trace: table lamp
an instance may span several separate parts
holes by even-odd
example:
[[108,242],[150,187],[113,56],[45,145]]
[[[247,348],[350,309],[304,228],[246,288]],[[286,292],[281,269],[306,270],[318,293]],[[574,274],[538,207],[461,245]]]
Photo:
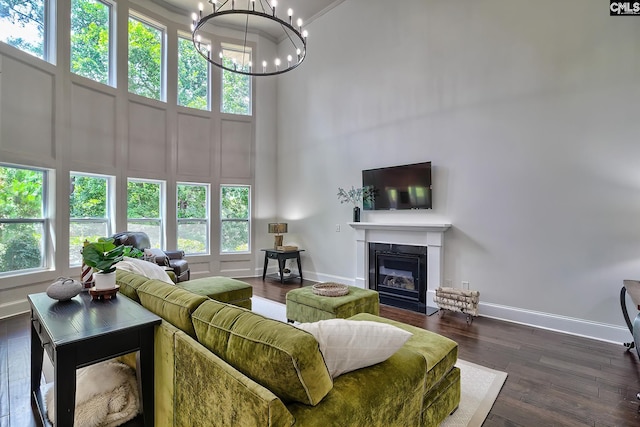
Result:
[[268,223],[268,232],[271,234],[275,234],[274,248],[276,248],[283,245],[283,238],[282,233],[286,233],[288,229],[288,223]]

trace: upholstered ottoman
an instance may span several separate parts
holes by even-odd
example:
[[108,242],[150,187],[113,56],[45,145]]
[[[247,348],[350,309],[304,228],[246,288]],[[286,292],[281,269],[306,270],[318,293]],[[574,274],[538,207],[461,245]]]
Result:
[[246,308],[251,310],[252,287],[248,283],[227,277],[217,276],[196,279],[177,283],[176,286],[196,294],[206,296],[214,300]]
[[312,287],[308,286],[291,290],[286,295],[286,313],[288,321],[292,322],[296,321],[302,323],[311,322],[336,318],[347,318],[359,313],[379,314],[379,296],[377,291],[349,286],[349,292],[347,295],[335,297],[321,296],[313,293]]

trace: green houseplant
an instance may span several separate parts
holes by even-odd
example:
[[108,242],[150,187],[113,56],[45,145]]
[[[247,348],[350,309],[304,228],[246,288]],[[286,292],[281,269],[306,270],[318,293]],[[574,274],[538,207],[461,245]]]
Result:
[[350,203],[354,205],[353,212],[353,222],[360,222],[360,210],[359,203],[364,202],[373,201],[374,197],[374,190],[370,187],[364,187],[356,188],[352,186],[350,190],[345,190],[339,186],[337,196],[341,204],[346,203]]
[[142,256],[142,252],[136,248],[130,246],[120,245],[115,245],[113,238],[100,238],[95,242],[85,242],[82,251],[83,262],[97,271],[94,277],[96,289],[113,289],[115,286],[115,264],[122,260],[124,256],[128,256],[138,258]]

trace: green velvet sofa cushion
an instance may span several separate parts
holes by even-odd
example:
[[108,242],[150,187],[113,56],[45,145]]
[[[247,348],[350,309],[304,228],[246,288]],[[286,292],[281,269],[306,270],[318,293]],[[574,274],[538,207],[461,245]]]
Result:
[[185,290],[158,280],[151,279],[142,284],[138,287],[137,292],[141,304],[147,309],[193,337],[195,337],[195,332],[191,318],[191,314],[208,298],[204,296],[197,295]]
[[116,269],[116,283],[119,287],[119,292],[123,294],[129,298],[139,303],[141,302],[137,294],[137,289],[143,284],[151,280],[147,277],[134,273],[122,270]]
[[270,390],[286,403],[294,401],[310,405],[317,405],[331,389],[333,384],[319,349],[318,343],[313,336],[288,324],[263,317],[247,310],[211,300],[207,300],[193,313],[192,318],[198,341],[215,354],[258,383]]
[[[252,287],[248,283],[238,280],[226,277],[218,276],[207,277],[181,282],[175,285],[181,288],[188,290],[196,294],[206,296],[214,300],[236,305],[237,302],[248,300],[252,297]],[[245,308],[251,308],[250,306]]]
[[334,387],[324,399],[315,407],[294,403],[286,405],[296,419],[296,425],[305,426],[341,427],[346,426],[421,426],[424,386],[424,381],[427,369],[426,361],[410,350],[403,347],[387,360],[369,367],[344,374],[334,379]]
[[445,376],[453,367],[457,361],[458,353],[458,346],[456,342],[441,335],[416,327],[399,322],[365,313],[361,313],[349,318],[352,320],[363,320],[376,321],[390,324],[410,332],[414,335],[406,342],[404,346],[426,360],[428,368],[425,386],[425,390],[429,390]]

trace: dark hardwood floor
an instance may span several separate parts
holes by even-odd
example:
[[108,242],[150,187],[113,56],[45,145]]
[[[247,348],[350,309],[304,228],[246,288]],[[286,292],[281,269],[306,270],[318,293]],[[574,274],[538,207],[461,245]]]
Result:
[[[634,349],[631,353],[621,346],[480,317],[467,326],[464,315],[453,313],[429,316],[387,306],[381,306],[382,316],[424,328],[449,337],[459,343],[459,358],[507,372],[508,378],[484,425],[485,427],[506,426],[640,426],[636,393],[640,391],[640,363]],[[0,427],[29,427],[38,425],[32,413],[29,396],[29,351],[30,339],[29,318],[27,314],[0,320]],[[254,295],[284,303],[286,291],[301,286],[297,283],[282,284],[272,281],[263,282],[260,278],[243,279],[253,285]]]

